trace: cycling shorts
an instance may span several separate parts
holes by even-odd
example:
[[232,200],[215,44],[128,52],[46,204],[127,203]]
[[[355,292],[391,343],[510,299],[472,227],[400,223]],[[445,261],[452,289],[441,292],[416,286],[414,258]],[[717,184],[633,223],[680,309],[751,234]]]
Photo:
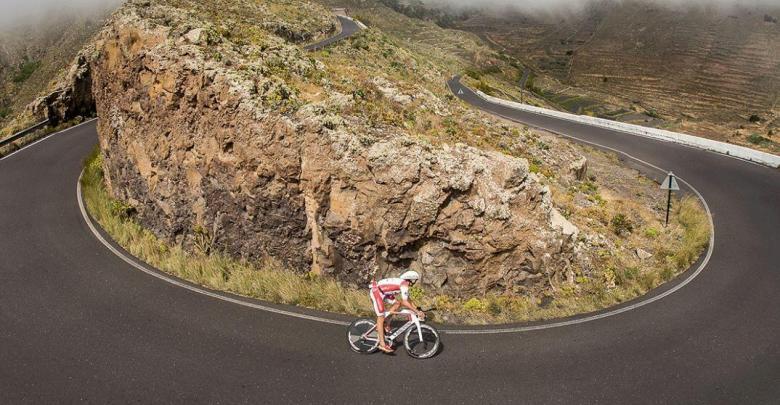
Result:
[[370,284],[369,294],[376,317],[377,316],[385,316],[385,307],[384,303],[386,299],[390,304],[395,302],[395,297],[391,295],[387,296],[381,292],[375,281]]

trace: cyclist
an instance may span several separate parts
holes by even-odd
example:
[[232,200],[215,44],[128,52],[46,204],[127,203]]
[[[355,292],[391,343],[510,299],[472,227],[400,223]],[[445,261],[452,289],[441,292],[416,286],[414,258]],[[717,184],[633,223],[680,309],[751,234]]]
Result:
[[[376,325],[379,342],[379,349],[386,353],[392,353],[395,349],[385,344],[385,301],[393,305],[388,312],[395,312],[402,306],[414,311],[422,320],[425,314],[416,307],[411,301],[409,297],[409,288],[415,284],[420,278],[419,274],[415,271],[405,271],[399,278],[388,278],[377,281],[372,281],[370,285],[370,296],[377,319]],[[401,300],[396,299],[400,295]]]

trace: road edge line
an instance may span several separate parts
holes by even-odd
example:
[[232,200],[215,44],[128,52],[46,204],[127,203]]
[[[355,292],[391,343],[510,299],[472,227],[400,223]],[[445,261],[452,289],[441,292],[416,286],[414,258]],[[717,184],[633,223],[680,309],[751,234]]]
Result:
[[[708,263],[713,253],[715,240],[715,229],[712,214],[706,201],[698,190],[681,177],[677,178],[693,191],[702,203],[708,216],[711,231],[708,251],[703,261],[693,273],[670,289],[658,295],[640,301],[634,304],[602,313],[566,321],[546,323],[539,325],[504,328],[466,329],[453,329],[439,328],[440,332],[451,335],[503,334],[508,333],[517,333],[549,329],[585,323],[617,315],[649,304],[664,298],[681,289],[696,278],[704,269]],[[147,274],[174,285],[213,298],[251,308],[296,318],[343,326],[348,326],[348,322],[283,310],[260,304],[243,301],[223,294],[194,286],[158,270],[153,270],[124,254],[117,249],[100,234],[86,210],[82,196],[81,181],[84,173],[83,169],[77,181],[76,191],[79,208],[83,218],[88,227],[95,237],[99,241],[115,255],[131,266]],[[585,143],[610,150],[639,162],[647,166],[665,173],[662,169],[622,151],[578,138],[561,134],[557,134]],[[506,119],[511,119],[497,114],[493,114]]]
[[159,270],[153,270],[121,252],[105,239],[99,231],[86,210],[82,195],[81,181],[84,174],[84,170],[82,170],[77,181],[76,191],[79,208],[84,221],[94,236],[100,242],[112,253],[134,268],[154,277],[171,284],[205,296],[251,308],[286,316],[332,324],[342,326],[348,326],[349,322],[342,321],[284,310],[256,303],[248,302],[189,284],[180,279],[169,275]]
[[[710,238],[707,252],[703,261],[693,273],[670,289],[662,293],[627,306],[598,314],[570,320],[539,325],[494,329],[441,329],[441,332],[449,334],[490,334],[523,332],[555,328],[579,324],[597,320],[620,314],[647,305],[664,298],[683,288],[697,277],[707,265],[714,251],[715,239],[715,227],[713,217],[708,204],[701,193],[683,178],[676,177],[696,194],[706,211],[710,225]],[[545,131],[599,148],[608,150],[624,156],[666,175],[667,171],[651,163],[645,161],[630,154],[611,147],[602,145],[597,143],[533,125],[527,124],[501,114],[496,113],[472,106],[489,114]],[[447,85],[450,91],[454,92],[448,81]]]
[[42,138],[31,143],[7,155],[0,157],[0,162],[23,151],[36,145],[57,135],[71,130],[92,122],[97,120],[99,118],[93,118],[78,124],[56,132],[47,135]]

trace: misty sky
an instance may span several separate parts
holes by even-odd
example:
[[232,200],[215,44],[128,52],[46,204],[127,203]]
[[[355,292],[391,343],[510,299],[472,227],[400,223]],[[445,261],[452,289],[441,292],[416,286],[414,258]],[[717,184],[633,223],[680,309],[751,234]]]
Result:
[[[84,14],[96,9],[104,10],[108,7],[115,7],[124,0],[0,0],[0,25],[12,25],[19,22],[28,22],[33,19],[60,14],[80,13]],[[428,4],[443,4],[459,6],[497,6],[501,7],[514,6],[527,10],[546,11],[575,11],[581,8],[588,0],[423,0]],[[780,0],[644,0],[662,4],[672,5],[689,4],[728,6],[737,4],[749,6],[762,5],[776,6],[780,7]]]
[[71,14],[75,13],[90,14],[90,10],[97,10],[102,11],[109,7],[115,7],[124,0],[0,0],[0,25],[10,25],[59,14]]
[[[422,0],[430,5],[443,4],[454,6],[464,6],[468,7],[481,6],[496,6],[501,7],[512,6],[526,10],[545,11],[575,11],[581,9],[588,0]],[[728,8],[735,5],[746,6],[769,6],[780,7],[780,0],[642,0],[644,1],[668,6],[711,5]]]

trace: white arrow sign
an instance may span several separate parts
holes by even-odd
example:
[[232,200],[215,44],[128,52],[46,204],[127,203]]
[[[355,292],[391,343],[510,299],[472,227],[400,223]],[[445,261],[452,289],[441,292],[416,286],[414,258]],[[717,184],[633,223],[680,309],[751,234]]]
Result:
[[459,88],[458,95],[463,95],[464,93],[462,87],[460,90]]
[[660,189],[665,190],[678,191],[681,189],[680,188],[676,180],[676,177],[671,171],[661,185]]

